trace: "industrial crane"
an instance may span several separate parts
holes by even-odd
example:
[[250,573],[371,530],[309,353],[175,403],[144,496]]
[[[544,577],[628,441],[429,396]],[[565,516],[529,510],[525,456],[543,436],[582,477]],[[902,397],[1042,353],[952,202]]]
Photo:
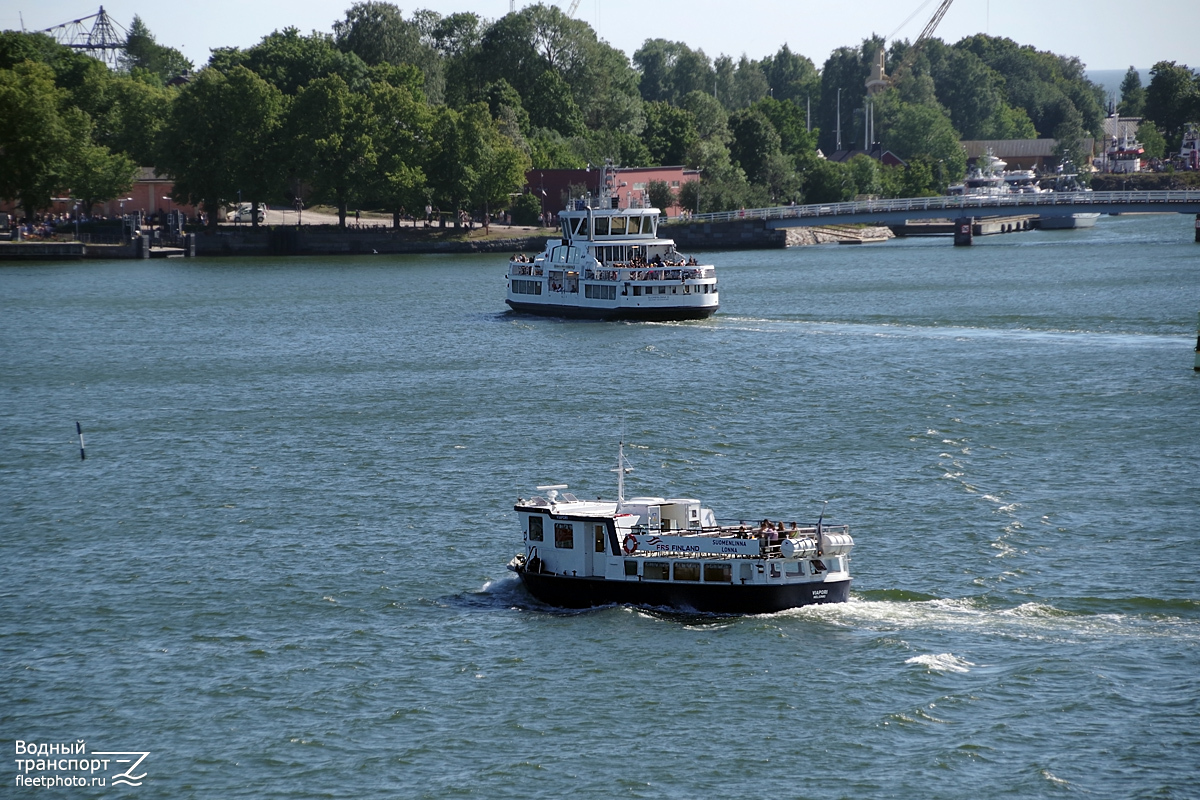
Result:
[[[937,27],[954,0],[941,0],[934,13],[907,51],[901,61],[895,68],[891,76],[885,76],[883,66],[886,52],[881,48],[878,58],[878,62],[873,69],[871,78],[867,82],[868,94],[874,94],[884,90],[895,83],[896,79],[911,67],[925,44],[932,36]],[[902,23],[901,28],[927,4],[928,0]]]

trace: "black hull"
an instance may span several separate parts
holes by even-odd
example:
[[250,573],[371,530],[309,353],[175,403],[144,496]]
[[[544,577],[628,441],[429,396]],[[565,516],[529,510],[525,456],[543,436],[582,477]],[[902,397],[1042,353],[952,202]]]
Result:
[[521,570],[519,574],[524,584],[535,598],[549,605],[576,609],[615,604],[673,608],[682,611],[723,614],[753,614],[770,613],[813,604],[846,602],[849,597],[850,578],[833,582],[772,585],[683,584],[675,582],[611,581],[600,578],[585,578],[528,572]]
[[676,321],[705,319],[715,314],[718,309],[716,306],[704,308],[666,308],[660,309],[640,308],[599,309],[522,303],[506,300],[507,304],[516,312],[545,316],[572,319],[650,321]]

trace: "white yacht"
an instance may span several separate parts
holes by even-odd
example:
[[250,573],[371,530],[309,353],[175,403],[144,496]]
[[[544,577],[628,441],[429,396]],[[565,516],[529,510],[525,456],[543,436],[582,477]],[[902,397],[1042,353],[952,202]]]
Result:
[[538,486],[539,495],[518,499],[514,507],[522,530],[523,548],[508,564],[535,598],[550,605],[569,608],[622,604],[721,614],[768,613],[811,604],[846,602],[850,588],[849,559],[854,543],[847,526],[825,524],[823,512],[815,524],[770,520],[720,520],[697,499],[649,496],[624,499],[623,476],[628,470],[622,451],[618,461],[617,501],[583,500],[568,492],[565,484]]
[[516,312],[566,317],[663,321],[707,318],[718,310],[719,298],[715,268],[676,252],[674,240],[658,236],[659,208],[617,208],[607,168],[602,176],[601,192],[596,204],[589,199],[578,200],[559,216],[562,237],[548,240],[544,251],[537,256],[515,255],[509,260],[506,303]]

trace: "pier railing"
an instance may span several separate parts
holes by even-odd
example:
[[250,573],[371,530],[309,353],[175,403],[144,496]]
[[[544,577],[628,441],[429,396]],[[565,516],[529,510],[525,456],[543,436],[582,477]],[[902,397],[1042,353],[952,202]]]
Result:
[[1177,191],[1080,192],[1053,192],[988,196],[948,196],[869,200],[834,203],[784,206],[691,215],[687,218],[670,218],[669,222],[727,222],[749,219],[778,220],[864,216],[910,212],[944,211],[947,217],[968,216],[981,216],[980,211],[994,213],[998,210],[1011,210],[1029,213],[1050,209],[1072,210],[1076,213],[1085,213],[1097,206],[1153,206],[1165,211],[1177,210],[1187,214],[1200,203],[1200,190],[1182,190]]

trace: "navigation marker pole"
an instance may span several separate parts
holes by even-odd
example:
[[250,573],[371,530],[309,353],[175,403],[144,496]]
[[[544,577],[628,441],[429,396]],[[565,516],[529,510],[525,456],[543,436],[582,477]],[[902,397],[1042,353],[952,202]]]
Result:
[[1200,313],[1198,313],[1198,324],[1197,341],[1195,350],[1196,356],[1195,354],[1194,371],[1200,371]]
[[86,456],[84,440],[80,423],[77,420],[76,424],[77,432],[79,438],[80,452],[81,460],[85,460]]

